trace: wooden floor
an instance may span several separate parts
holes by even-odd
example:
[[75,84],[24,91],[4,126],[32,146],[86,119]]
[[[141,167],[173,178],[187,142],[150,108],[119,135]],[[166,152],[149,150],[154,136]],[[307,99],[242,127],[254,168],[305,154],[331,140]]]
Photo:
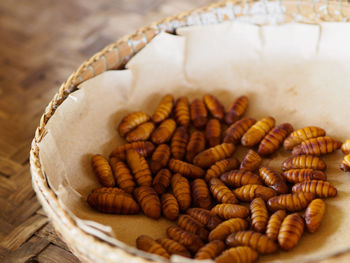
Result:
[[0,208],[0,262],[80,262],[68,250],[65,244],[58,238],[40,206],[32,189],[29,170],[28,155],[32,138],[42,112],[60,85],[83,61],[108,44],[148,23],[181,11],[209,3],[209,0],[84,0],[0,0]]

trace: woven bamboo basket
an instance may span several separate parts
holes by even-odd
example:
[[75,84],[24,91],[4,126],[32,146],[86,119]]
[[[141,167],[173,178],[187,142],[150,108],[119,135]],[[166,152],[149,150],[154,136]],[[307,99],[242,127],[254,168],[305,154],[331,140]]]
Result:
[[[215,24],[245,16],[249,17],[254,11],[257,4],[265,11],[265,15],[269,16],[269,1],[265,0],[258,1],[246,0],[226,0],[197,9],[181,13],[151,24],[140,29],[130,35],[125,36],[116,42],[108,46],[83,63],[61,86],[47,107],[41,118],[33,140],[30,155],[30,161],[33,187],[46,213],[50,219],[58,235],[62,238],[77,257],[84,262],[157,262],[160,258],[144,257],[144,253],[139,254],[124,250],[116,245],[101,240],[85,232],[78,225],[75,221],[59,202],[57,197],[48,184],[40,162],[38,145],[45,133],[45,126],[57,109],[70,93],[74,92],[79,84],[107,70],[122,69],[127,62],[159,33],[165,31],[174,33],[177,28],[193,25]],[[350,17],[350,3],[343,1],[330,1],[324,0],[306,1],[300,0],[296,1],[281,0],[277,2],[285,23],[292,21],[297,21],[307,23],[319,23],[323,21],[348,21]],[[336,258],[326,262],[339,262]]]

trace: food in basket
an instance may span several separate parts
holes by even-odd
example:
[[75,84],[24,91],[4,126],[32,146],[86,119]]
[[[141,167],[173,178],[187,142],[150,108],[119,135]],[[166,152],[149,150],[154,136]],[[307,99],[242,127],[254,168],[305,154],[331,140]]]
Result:
[[341,169],[346,172],[350,172],[350,154],[349,154],[345,156],[344,157],[341,165]]
[[[330,137],[322,137],[326,133],[323,129],[312,126],[293,131],[292,124],[285,123],[275,127],[275,120],[272,116],[257,121],[249,117],[241,119],[248,106],[248,99],[245,95],[237,98],[226,112],[221,102],[213,95],[207,94],[202,99],[195,99],[190,106],[187,97],[179,97],[174,104],[174,97],[169,94],[164,96],[151,117],[146,113],[141,111],[132,113],[123,118],[119,126],[119,132],[128,143],[117,147],[110,155],[109,161],[99,154],[92,157],[92,167],[102,187],[92,190],[87,199],[89,205],[100,212],[119,214],[136,214],[142,210],[143,214],[153,219],[158,219],[162,216],[169,220],[176,221],[177,226],[169,226],[166,232],[169,238],[155,239],[142,234],[136,239],[136,244],[139,249],[167,258],[174,254],[201,259],[213,259],[217,262],[231,262],[236,259],[252,262],[257,259],[259,254],[273,253],[279,249],[289,250],[297,245],[304,231],[304,222],[301,216],[295,212],[304,212],[305,224],[309,232],[315,232],[320,227],[325,211],[325,202],[315,197],[326,198],[336,196],[338,190],[327,179],[325,172],[326,164],[318,155],[331,153],[340,148],[341,143]],[[260,167],[264,157],[278,151],[282,143],[287,150],[293,149],[294,156],[287,159],[282,163],[283,174],[264,165]],[[249,148],[240,163],[234,155],[239,143],[246,147],[257,146],[258,153]],[[229,124],[221,138],[223,120]],[[345,171],[349,161],[346,155],[342,167]],[[346,154],[349,146],[346,141],[341,147]],[[241,202],[250,203],[243,206]],[[199,130],[205,128],[204,132]]]
[[243,159],[240,165],[240,170],[251,171],[255,171],[259,166],[262,161],[262,158],[259,156],[260,155],[253,150],[251,148],[246,154]]
[[119,134],[123,137],[129,132],[141,124],[146,122],[150,120],[150,116],[146,113],[142,111],[138,111],[140,112],[135,112],[131,113],[123,118],[118,128]]
[[305,127],[294,131],[285,139],[283,144],[285,149],[287,150],[291,150],[296,146],[309,139],[314,138],[325,136],[326,134],[325,130],[321,128],[314,126],[308,126],[310,127]]
[[312,233],[316,231],[319,227],[322,221],[323,217],[325,213],[326,206],[325,202],[321,199],[314,199],[308,206],[305,212],[305,222],[307,230]]
[[285,210],[278,210],[272,214],[269,219],[266,228],[266,233],[267,237],[274,241],[278,240],[277,239],[280,228],[283,221],[286,216],[287,215]]
[[252,228],[254,231],[263,233],[265,231],[268,219],[269,219],[269,214],[264,200],[260,198],[255,198],[250,204],[251,220],[251,224]]
[[350,154],[350,139],[348,139],[342,144],[341,148],[342,152],[346,155]]
[[174,99],[172,95],[168,94],[164,96],[152,116],[152,121],[155,123],[159,123],[168,118],[172,112],[172,111],[174,104]]
[[232,157],[230,158],[215,162],[206,172],[205,179],[207,182],[212,178],[218,178],[221,174],[225,174],[224,173],[235,169],[239,167],[239,161],[234,157]]
[[224,108],[220,101],[214,96],[211,94],[207,94],[203,96],[203,101],[211,116],[219,120],[222,120],[224,116]]
[[234,100],[227,110],[225,114],[225,120],[226,124],[230,125],[238,120],[239,120],[239,118],[243,116],[248,107],[248,98],[245,96],[241,96]]
[[243,136],[241,139],[242,146],[251,147],[259,143],[264,137],[275,125],[275,119],[272,117],[267,117],[262,119],[257,122],[251,127],[248,130]]
[[341,147],[341,142],[333,138],[326,136],[324,137],[319,137],[311,139],[304,141],[299,145],[294,147],[292,151],[293,155],[314,155],[318,156],[328,154],[333,152]]
[[208,114],[205,106],[202,100],[198,99],[196,99],[191,103],[190,108],[190,112],[191,120],[194,126],[199,129],[204,128],[208,120]]
[[206,140],[209,146],[212,147],[216,146],[216,145],[220,144],[221,140],[221,124],[219,120],[214,118],[208,121],[206,126],[205,133]]
[[280,246],[283,250],[289,250],[296,246],[300,239],[304,231],[304,222],[300,215],[296,213],[292,213],[294,214],[287,215],[284,219],[281,226],[278,236],[278,242]]
[[293,130],[293,129],[292,125],[288,123],[284,123],[272,129],[263,139],[260,143],[258,149],[258,153],[263,156],[272,154],[273,153],[280,147],[283,142],[283,141]]

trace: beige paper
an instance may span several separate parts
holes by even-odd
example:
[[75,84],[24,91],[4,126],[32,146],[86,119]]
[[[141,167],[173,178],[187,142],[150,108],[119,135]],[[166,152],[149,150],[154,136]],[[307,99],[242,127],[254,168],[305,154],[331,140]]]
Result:
[[[107,241],[121,246],[130,251],[134,251],[135,239],[139,234],[147,234],[155,238],[164,237],[166,228],[171,222],[164,219],[152,220],[141,215],[129,216],[107,215],[92,210],[85,202],[87,194],[98,185],[88,162],[92,154],[101,153],[106,156],[117,146],[124,143],[115,130],[122,117],[129,111],[144,110],[151,114],[162,96],[169,92],[176,96],[185,95],[192,99],[208,92],[215,94],[228,106],[236,96],[245,94],[249,97],[250,105],[246,116],[260,118],[269,115],[275,116],[277,123],[290,122],[296,129],[308,125],[317,125],[326,129],[329,135],[344,140],[350,137],[349,111],[350,85],[350,65],[347,60],[350,55],[350,24],[324,23],[320,25],[291,24],[280,26],[259,26],[245,23],[227,22],[222,24],[202,27],[197,26],[180,29],[177,36],[163,33],[158,36],[128,63],[126,70],[106,72],[80,85],[79,90],[70,95],[57,110],[46,127],[47,133],[40,144],[40,158],[51,187],[55,190],[60,200],[82,229]],[[299,245],[288,253],[283,252],[263,257],[259,261],[286,262],[302,262],[323,258],[350,248],[350,209],[350,176],[338,170],[343,155],[339,153],[326,157],[328,178],[338,189],[338,197],[327,200],[327,211],[322,226],[316,234],[304,234]],[[280,170],[280,162],[291,154],[282,151],[272,160],[266,159],[265,163]],[[241,148],[236,157],[245,152]]]

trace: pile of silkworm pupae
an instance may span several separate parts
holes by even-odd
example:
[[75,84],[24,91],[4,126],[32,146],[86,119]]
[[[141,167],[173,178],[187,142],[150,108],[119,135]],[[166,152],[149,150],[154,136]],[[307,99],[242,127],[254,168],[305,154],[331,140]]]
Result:
[[[136,241],[137,248],[167,258],[174,254],[197,259],[212,259],[219,263],[226,262],[254,262],[260,254],[274,253],[280,248],[286,252],[297,245],[305,229],[311,233],[317,231],[324,216],[326,205],[323,199],[337,195],[337,189],[328,181],[325,172],[326,164],[319,156],[332,153],[341,147],[346,155],[340,168],[345,171],[350,171],[350,139],[343,144],[332,137],[328,137],[323,129],[315,126],[306,127],[293,131],[293,126],[287,122],[275,127],[275,118],[269,117],[257,120],[243,116],[248,106],[248,99],[245,95],[235,99],[227,111],[215,96],[208,94],[201,99],[194,99],[191,104],[186,97],[181,97],[174,101],[173,95],[165,95],[151,117],[143,111],[133,112],[123,118],[118,127],[119,134],[128,142],[116,148],[109,156],[109,160],[100,155],[93,155],[92,160],[92,167],[102,187],[93,190],[86,199],[89,205],[100,212],[118,214],[137,214],[141,210],[148,217],[157,219],[162,216],[177,223],[166,230],[168,238],[155,239],[141,234]],[[261,164],[263,157],[270,156],[282,146],[287,150],[292,151],[292,156],[282,163],[283,174]],[[233,155],[238,144],[249,148],[240,163]]]

